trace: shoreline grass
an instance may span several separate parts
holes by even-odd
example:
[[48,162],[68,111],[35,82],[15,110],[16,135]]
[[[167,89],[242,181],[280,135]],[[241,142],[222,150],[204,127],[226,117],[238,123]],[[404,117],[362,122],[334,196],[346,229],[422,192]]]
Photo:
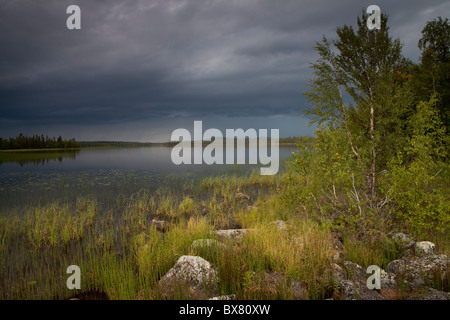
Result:
[[[333,244],[335,235],[329,224],[310,218],[306,213],[284,200],[284,191],[298,182],[288,174],[264,177],[254,173],[246,176],[205,177],[198,185],[186,184],[182,197],[165,189],[152,193],[142,191],[130,197],[118,197],[115,211],[88,197],[79,197],[74,201],[59,201],[28,207],[24,214],[0,217],[0,299],[65,299],[88,292],[96,292],[111,299],[184,299],[195,298],[182,284],[169,296],[159,288],[158,281],[182,255],[199,255],[212,263],[219,270],[218,294],[236,294],[238,299],[294,299],[291,286],[279,284],[280,288],[269,287],[263,278],[278,273],[290,281],[296,281],[309,290],[296,299],[323,299],[329,297],[329,290],[333,285],[328,269],[335,251]],[[375,264],[383,266],[395,258],[395,251],[382,236],[370,244],[350,235],[345,238],[345,256],[364,266]],[[257,230],[242,239],[238,244],[224,241],[229,250],[191,249],[193,240],[211,238],[210,232],[220,228],[228,229],[236,226]],[[77,264],[82,272],[82,289],[71,291],[66,288],[67,266]],[[171,223],[168,231],[160,232],[151,222],[154,217]],[[436,243],[447,252],[449,240],[444,237]],[[282,231],[274,224],[274,220],[283,220],[288,228]],[[250,199],[241,199],[236,196],[240,192],[249,193]]]

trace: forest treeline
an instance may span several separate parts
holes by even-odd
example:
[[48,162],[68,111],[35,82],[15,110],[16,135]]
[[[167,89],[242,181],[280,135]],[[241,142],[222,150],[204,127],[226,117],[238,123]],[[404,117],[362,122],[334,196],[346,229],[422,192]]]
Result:
[[60,135],[58,138],[41,135],[26,136],[21,133],[18,137],[6,139],[0,138],[0,150],[28,149],[73,149],[80,148],[80,144],[73,138],[68,140],[64,140]]
[[[28,137],[21,134],[18,137],[6,139],[0,138],[0,150],[29,149],[55,149],[59,148],[64,149],[91,148],[130,148],[143,147],[164,146],[171,147],[177,144],[179,142],[162,142],[158,143],[148,142],[135,142],[113,141],[77,141],[74,139],[65,140],[60,136],[57,138],[40,135],[35,135]],[[279,139],[279,144],[295,144],[310,145],[314,142],[314,137],[304,136],[306,137],[288,137]],[[204,141],[205,146],[211,143]]]

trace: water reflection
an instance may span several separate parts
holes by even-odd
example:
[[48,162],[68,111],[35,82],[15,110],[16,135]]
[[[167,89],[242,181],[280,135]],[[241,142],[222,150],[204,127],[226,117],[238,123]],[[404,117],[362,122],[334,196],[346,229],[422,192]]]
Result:
[[[248,164],[248,156],[245,165],[232,164],[224,165],[213,164],[191,165],[186,164],[174,165],[171,160],[171,147],[143,147],[141,148],[91,149],[70,152],[36,153],[22,153],[19,158],[2,159],[0,169],[0,215],[11,208],[31,202],[43,202],[55,200],[73,199],[79,196],[93,196],[107,203],[114,203],[119,195],[127,196],[143,190],[150,192],[163,188],[171,192],[182,192],[187,185],[200,185],[201,178],[228,175],[240,176],[249,174],[256,170],[258,175],[262,164]],[[283,163],[295,149],[294,147],[280,147],[279,151],[280,165],[280,172],[283,172]]]
[[71,150],[69,151],[55,151],[48,152],[50,151],[10,152],[4,152],[0,154],[0,166],[6,163],[13,163],[17,164],[21,167],[28,165],[47,165],[52,162],[56,162],[62,163],[63,159],[70,159],[75,160],[77,156],[80,152],[80,150]]

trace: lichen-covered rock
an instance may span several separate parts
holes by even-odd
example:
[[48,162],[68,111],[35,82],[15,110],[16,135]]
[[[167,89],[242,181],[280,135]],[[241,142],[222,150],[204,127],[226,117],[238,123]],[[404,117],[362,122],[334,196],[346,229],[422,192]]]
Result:
[[412,237],[412,236],[399,232],[393,232],[389,234],[390,238],[395,242],[399,250],[399,255],[402,256],[412,256],[414,252],[414,248],[415,242]]
[[236,296],[235,294],[231,294],[229,295],[225,295],[214,297],[207,300],[236,300]]
[[435,289],[431,288],[426,288],[423,293],[413,295],[408,297],[406,300],[450,300],[450,293],[448,292],[439,291]]
[[342,267],[335,263],[331,263],[330,266],[330,268],[331,276],[334,282],[337,283],[342,280],[346,280],[347,278],[347,272]]
[[344,261],[344,267],[346,270],[348,279],[366,280],[366,272],[363,267],[353,262],[349,261]]
[[450,259],[445,255],[424,255],[426,256],[408,258],[395,260],[389,263],[386,268],[388,272],[396,274],[397,278],[401,278],[406,280],[410,283],[412,287],[421,287],[425,285],[432,285],[434,281],[441,282],[446,279],[448,272],[448,267],[450,263]]
[[240,192],[238,192],[235,197],[238,200],[246,200],[250,199],[250,196],[247,194]]
[[421,242],[417,242],[415,245],[415,252],[416,256],[422,256],[434,254],[435,250],[435,244],[429,241],[423,241]]
[[333,296],[334,300],[386,300],[386,298],[376,291],[368,289],[366,284],[358,281],[345,280],[341,280],[338,284]]
[[[395,291],[397,287],[397,284],[396,275],[392,273],[390,273],[382,269],[380,271],[380,280],[381,290],[390,290]],[[406,283],[405,281],[403,288],[406,288]]]
[[192,290],[201,291],[207,289],[211,291],[216,291],[217,287],[218,273],[211,263],[204,259],[198,256],[182,256],[176,263],[160,280],[160,285],[167,289],[175,284],[187,284]]
[[209,249],[214,248],[226,248],[227,246],[219,241],[218,241],[214,239],[197,239],[199,240],[194,240],[191,246],[192,249],[207,248]]
[[[363,267],[357,264],[350,261],[344,261],[344,268],[333,262],[330,266],[330,270],[332,273],[332,277],[334,282],[338,282],[349,279],[354,282],[358,282],[363,285],[367,285],[367,277],[371,274],[366,274]],[[391,290],[395,291],[397,286],[395,274],[390,273],[380,268],[380,284],[381,290]]]
[[415,242],[414,241],[412,237],[412,236],[399,232],[393,232],[395,233],[391,233],[390,236],[393,240],[404,248],[406,248],[413,247]]
[[276,220],[272,222],[269,224],[275,225],[277,226],[279,230],[287,230],[287,226],[285,222],[282,220]]
[[252,229],[229,229],[227,230],[222,230],[212,231],[211,234],[217,236],[218,238],[225,239],[229,239],[237,241],[240,241],[248,232],[254,230]]

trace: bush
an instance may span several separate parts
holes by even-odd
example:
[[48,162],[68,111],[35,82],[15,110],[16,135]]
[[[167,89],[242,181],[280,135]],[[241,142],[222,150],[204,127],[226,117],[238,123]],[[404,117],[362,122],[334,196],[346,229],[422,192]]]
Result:
[[397,218],[402,220],[406,227],[413,233],[418,236],[424,236],[436,232],[445,232],[450,223],[449,196],[448,177],[448,165],[443,168],[439,169],[435,166],[418,161],[416,161],[408,167],[398,166],[394,167],[390,175],[390,182],[392,193],[393,202],[395,203],[394,212]]
[[408,123],[408,129],[412,134],[402,153],[398,154],[397,158],[392,160],[389,165],[390,174],[388,178],[388,184],[383,187],[392,190],[392,197],[395,204],[394,210],[397,218],[401,219],[412,232],[419,236],[436,232],[445,232],[450,222],[449,199],[449,167],[446,161],[447,156],[446,147],[446,133],[435,107],[437,101],[434,96],[427,102],[421,102],[417,107],[416,113],[412,116]]

